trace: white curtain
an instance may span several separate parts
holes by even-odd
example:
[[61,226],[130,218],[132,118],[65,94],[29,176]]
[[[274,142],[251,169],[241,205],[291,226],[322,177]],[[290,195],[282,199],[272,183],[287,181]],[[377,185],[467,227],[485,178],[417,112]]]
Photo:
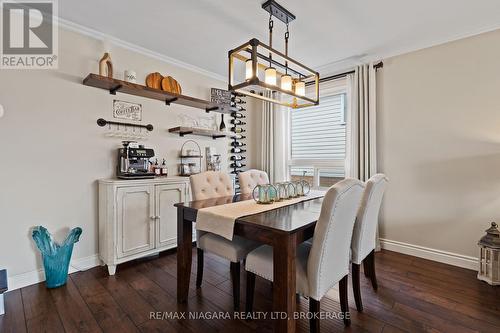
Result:
[[376,84],[375,71],[373,64],[356,66],[355,73],[348,76],[348,86],[350,98],[350,111],[347,116],[347,123],[346,134],[347,138],[346,157],[346,176],[366,181],[373,175],[377,173],[376,142]]
[[[258,164],[260,169],[267,172],[271,183],[280,182],[286,180],[286,158],[287,126],[288,109],[277,104],[265,101],[262,102],[261,137],[261,152]],[[272,92],[267,92],[269,98]]]
[[[348,93],[351,97],[350,102],[350,112],[348,112],[346,134],[347,138],[346,153],[346,176],[365,181],[377,173],[376,129],[376,71],[372,63],[355,67],[355,73],[348,76]],[[377,232],[377,250],[381,249]]]

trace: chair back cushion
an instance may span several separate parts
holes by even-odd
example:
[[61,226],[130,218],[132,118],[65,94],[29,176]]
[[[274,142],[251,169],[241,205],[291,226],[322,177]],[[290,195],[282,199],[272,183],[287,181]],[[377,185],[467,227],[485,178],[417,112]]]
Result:
[[201,200],[234,195],[233,183],[230,176],[227,173],[219,171],[209,171],[190,176],[190,180],[193,200]]
[[327,192],[323,200],[320,216],[316,225],[311,249],[308,260],[307,269],[309,288],[309,296],[319,301],[326,293],[330,289],[343,277],[349,273],[350,249],[351,239],[356,216],[363,192],[365,186],[363,182],[355,179],[345,179],[332,186]]
[[250,169],[250,170],[240,173],[239,174],[240,193],[245,194],[251,194],[257,185],[269,184],[269,179],[267,173],[264,171],[254,169]]
[[388,183],[388,178],[383,174],[376,174],[369,179],[366,183],[366,187],[364,192],[358,212],[353,232],[351,245],[352,253],[352,257],[351,259],[353,263],[360,264],[363,260],[371,251],[375,249],[376,243],[376,235],[379,213],[384,193]]

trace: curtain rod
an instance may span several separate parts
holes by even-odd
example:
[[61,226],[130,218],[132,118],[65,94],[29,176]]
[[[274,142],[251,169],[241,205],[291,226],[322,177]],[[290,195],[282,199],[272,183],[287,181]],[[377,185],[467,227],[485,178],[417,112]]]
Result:
[[[355,70],[351,70],[346,72],[333,75],[321,78],[320,79],[319,81],[320,83],[329,81],[334,80],[345,77],[350,74],[354,74],[355,72]],[[378,68],[383,68],[383,62],[381,61],[373,65],[375,70],[380,69]],[[313,83],[309,83],[307,84],[311,84]]]

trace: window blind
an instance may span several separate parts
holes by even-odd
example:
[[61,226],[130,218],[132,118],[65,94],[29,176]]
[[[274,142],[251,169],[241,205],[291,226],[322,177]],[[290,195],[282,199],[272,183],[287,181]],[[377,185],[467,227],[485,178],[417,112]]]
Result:
[[345,158],[346,134],[345,123],[346,101],[346,94],[339,94],[322,97],[319,105],[301,109],[293,109],[291,112],[291,156],[292,160],[296,159],[307,160],[336,160]]

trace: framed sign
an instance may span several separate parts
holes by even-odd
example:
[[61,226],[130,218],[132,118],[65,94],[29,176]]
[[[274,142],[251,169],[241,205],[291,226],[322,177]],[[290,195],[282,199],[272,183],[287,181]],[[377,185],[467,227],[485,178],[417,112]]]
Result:
[[211,88],[211,102],[215,103],[222,106],[230,106],[231,102],[231,92],[230,92],[226,90],[214,88]]
[[117,100],[113,100],[113,116],[114,118],[130,120],[141,121],[142,119],[142,105],[140,104],[123,101]]

